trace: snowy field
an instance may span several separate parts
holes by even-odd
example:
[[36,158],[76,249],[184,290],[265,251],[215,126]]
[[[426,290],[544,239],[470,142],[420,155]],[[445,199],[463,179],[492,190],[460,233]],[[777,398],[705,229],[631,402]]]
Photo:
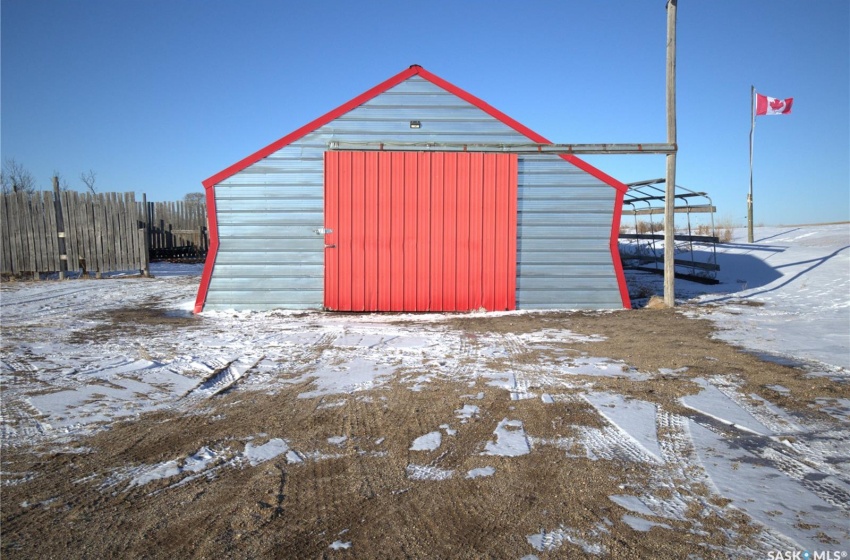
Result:
[[[86,453],[85,438],[124,420],[155,411],[199,415],[215,397],[236,391],[272,395],[298,387],[297,399],[317,399],[322,407],[343,406],[349,398],[376,399],[392,383],[415,393],[447,380],[469,384],[470,390],[449,415],[410,438],[404,475],[411,484],[443,484],[460,479],[498,480],[506,462],[554,448],[565,458],[635,462],[657,472],[642,488],[626,487],[608,497],[618,522],[637,534],[656,535],[685,529],[697,536],[706,528],[693,518],[729,518],[730,511],[743,512],[759,532],[745,549],[716,547],[718,553],[765,559],[769,550],[850,554],[850,224],[756,229],[756,244],[746,244],[743,229],[732,242],[718,247],[721,284],[710,286],[677,280],[677,299],[685,316],[711,319],[719,328],[716,336],[772,362],[800,367],[807,377],[839,387],[834,393],[814,396],[818,414],[811,416],[781,405],[783,396],[793,391],[778,378],[770,387],[777,399],[753,393],[717,359],[717,373],[690,379],[696,389],[668,406],[611,389],[615,380],[636,385],[687,376],[687,368],[643,371],[620,359],[590,353],[605,335],[548,327],[533,332],[469,334],[448,325],[454,315],[366,315],[277,312],[212,312],[192,316],[200,266],[155,265],[152,278],[3,283],[0,379],[2,386],[2,444],[6,450],[46,444],[67,453]],[[202,479],[213,480],[225,470],[254,468],[280,459],[294,469],[335,456],[355,436],[341,431],[309,444],[294,433],[260,433],[225,446],[207,446],[154,463],[135,463],[91,475],[106,493],[155,486],[167,489]],[[614,523],[606,517],[592,530],[578,530],[562,520],[521,535],[527,550],[515,558],[546,558],[575,549],[591,556],[610,554],[606,539]],[[535,432],[519,405],[502,417],[486,417],[484,402],[503,396],[513,402],[534,401],[545,411],[574,405],[590,407],[602,419],[598,427],[582,426],[559,438]],[[435,457],[459,440],[472,421],[490,421],[489,436],[466,450],[478,462],[462,469],[440,464]],[[356,552],[363,544],[346,528],[325,543],[333,553]],[[4,462],[2,486],[23,492],[40,473],[10,471]],[[660,293],[661,277],[629,272],[630,289]],[[22,512],[50,506],[34,496],[17,504]],[[517,358],[530,350],[540,351],[540,361],[526,363]],[[706,488],[708,499],[678,486]],[[378,454],[384,442],[380,436],[370,442]],[[505,315],[520,317],[536,314],[517,311]]]
[[[692,300],[700,304],[723,304],[711,315],[724,330],[723,339],[747,348],[796,361],[810,360],[850,370],[850,224],[814,226],[762,227],[755,229],[754,244],[747,244],[746,229],[735,229],[732,241],[717,246],[718,278],[720,284],[711,286],[685,281],[677,281],[677,301]],[[641,274],[635,281],[648,284],[655,293],[663,293],[663,281]]]

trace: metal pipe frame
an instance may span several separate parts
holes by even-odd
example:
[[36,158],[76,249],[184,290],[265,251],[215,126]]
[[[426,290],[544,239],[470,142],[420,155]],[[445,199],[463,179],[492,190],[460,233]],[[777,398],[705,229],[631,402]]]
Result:
[[610,144],[557,144],[519,143],[515,144],[505,143],[457,143],[435,142],[370,142],[330,141],[327,148],[332,151],[418,151],[425,150],[448,151],[485,152],[504,152],[522,154],[537,154],[541,153],[560,154],[670,154],[677,153],[677,144],[657,143]]

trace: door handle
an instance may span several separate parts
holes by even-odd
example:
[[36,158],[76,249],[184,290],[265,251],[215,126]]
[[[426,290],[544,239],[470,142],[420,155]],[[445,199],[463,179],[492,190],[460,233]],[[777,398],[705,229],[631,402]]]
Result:
[[325,244],[325,248],[328,249],[336,248],[336,245],[334,244]]

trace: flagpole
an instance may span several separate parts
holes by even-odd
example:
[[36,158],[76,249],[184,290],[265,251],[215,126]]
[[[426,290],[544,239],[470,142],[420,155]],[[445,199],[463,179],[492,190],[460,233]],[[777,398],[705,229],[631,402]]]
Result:
[[754,243],[753,224],[753,144],[755,121],[755,88],[751,85],[751,120],[749,164],[750,164],[749,191],[747,199],[747,213],[748,235],[748,243]]

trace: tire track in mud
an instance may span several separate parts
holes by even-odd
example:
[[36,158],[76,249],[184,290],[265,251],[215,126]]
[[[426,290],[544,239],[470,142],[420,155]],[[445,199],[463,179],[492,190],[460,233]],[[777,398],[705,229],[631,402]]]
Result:
[[[850,514],[850,490],[840,479],[824,473],[807,465],[797,458],[788,456],[785,450],[780,451],[773,447],[760,447],[758,456],[770,462],[775,467],[802,484],[825,501]],[[745,443],[744,447],[749,448]]]
[[39,420],[45,418],[42,413],[25,400],[17,399],[10,402],[5,398],[2,407],[2,418],[0,418],[2,439],[5,445],[14,445],[18,446],[31,444],[37,438],[48,436],[52,431],[50,425]]
[[508,389],[511,393],[511,400],[523,400],[539,397],[538,393],[545,393],[547,388],[553,388],[559,390],[570,390],[575,388],[575,383],[569,379],[568,374],[546,371],[551,367],[546,361],[541,361],[538,353],[529,349],[527,341],[515,333],[500,333],[499,338],[507,355],[506,359],[510,365],[510,371],[513,376],[512,387]]
[[[659,444],[664,462],[663,467],[655,472],[654,486],[668,489],[669,493],[663,500],[655,496],[655,492],[642,495],[641,500],[654,512],[661,517],[676,520],[689,521],[695,524],[694,530],[699,530],[701,522],[691,517],[694,508],[702,512],[700,517],[706,517],[705,512],[710,512],[720,518],[728,519],[728,506],[721,506],[715,503],[705,495],[706,491],[717,494],[714,484],[703,466],[692,441],[687,418],[664,409],[660,405],[656,409],[656,422]],[[767,526],[759,524],[762,531],[758,537],[759,545],[765,550],[780,550],[794,548],[796,543]],[[743,553],[743,549],[734,552]],[[759,551],[749,551],[755,554]]]
[[[3,386],[3,394],[0,400],[0,433],[4,446],[18,446],[31,444],[36,439],[48,436],[51,431],[51,427],[48,423],[38,420],[46,418],[44,414],[33,406],[29,401],[26,394],[27,390],[33,390],[38,387],[50,387],[37,377],[38,369],[31,364],[14,356],[9,356],[2,361],[3,369],[0,375],[0,382]],[[10,391],[10,386],[14,387],[15,391]]]
[[799,432],[803,430],[801,427],[783,418],[779,415],[774,413],[766,406],[755,406],[739,392],[739,386],[731,381],[718,376],[706,380],[724,395],[742,409],[748,413],[760,423],[773,433],[778,434]]
[[[273,388],[287,387],[297,384],[304,390],[311,387],[315,387],[314,382],[317,375],[310,375],[326,363],[327,359],[325,355],[332,347],[339,335],[339,331],[330,331],[319,334],[316,339],[309,344],[299,344],[295,346],[283,346],[273,353],[266,351],[278,367],[277,372],[269,374],[279,379],[270,383]],[[317,400],[316,407],[320,405],[323,401]]]
[[528,366],[522,358],[528,351],[518,336],[512,333],[503,333],[500,338],[503,347],[507,353],[512,377],[512,386],[508,389],[511,394],[511,400],[522,400],[534,398],[538,395],[530,392],[533,382],[525,370]]
[[[473,335],[479,349],[475,353],[470,349],[468,354],[475,357],[476,363],[470,365],[484,372],[486,377],[492,379],[491,384],[509,392],[511,400],[515,401],[536,398],[536,394],[530,391],[534,384],[535,374],[532,364],[528,364],[525,358],[527,351],[522,340],[516,334],[491,332],[485,337]],[[488,348],[503,352],[494,356],[486,356],[481,353]],[[468,346],[471,335],[462,335],[462,341]],[[490,368],[480,362],[491,362]]]
[[[597,412],[606,424],[601,428],[585,426],[575,427],[580,435],[580,442],[585,445],[588,454],[588,458],[593,459],[617,460],[629,462],[653,464],[657,464],[658,460],[628,433],[621,428],[606,419]],[[581,400],[591,407],[595,408],[593,404],[582,395]]]
[[[3,306],[7,308],[3,313],[8,317],[14,318],[22,314],[29,316],[33,314],[33,310],[26,309],[17,315],[13,310],[11,315],[7,315],[11,309],[30,304],[46,301],[56,302],[58,297],[72,296],[81,293],[99,289],[101,284],[78,285],[70,287],[65,283],[60,283],[53,285],[48,283],[45,287],[39,290],[37,294],[31,294],[30,290],[21,289],[19,290],[2,290]],[[43,314],[50,313],[55,313],[55,308],[51,307],[45,310]],[[78,307],[85,307],[89,302],[82,302]],[[63,305],[63,309],[69,309],[69,306]]]
[[344,433],[353,452],[351,456],[354,462],[353,470],[357,472],[357,476],[359,480],[357,492],[363,499],[370,500],[387,491],[384,473],[376,466],[376,462],[384,463],[380,458],[389,456],[385,445],[386,439],[385,414],[376,413],[377,409],[384,406],[382,402],[362,399],[349,396],[346,400],[345,408],[346,413],[342,422]]
[[796,480],[826,502],[846,512],[850,512],[850,485],[835,475],[823,471],[806,458],[807,446],[789,445],[776,437],[756,434],[729,424],[690,408],[686,414],[690,420],[730,441],[773,468]]
[[[27,361],[23,361],[21,356],[9,355],[0,360],[0,376],[9,377],[16,375],[30,377],[37,373],[37,368],[32,365]],[[5,385],[13,381],[10,379],[5,381]]]
[[[664,466],[668,479],[673,482],[673,493],[670,499],[660,500],[653,498],[647,504],[660,515],[672,519],[686,519],[690,500],[676,490],[682,485],[691,485],[695,483],[709,485],[711,479],[701,466],[692,443],[686,419],[680,415],[672,413],[657,405],[656,410],[656,428]],[[662,482],[666,486],[670,486]]]
[[[742,435],[735,434],[744,441],[752,441],[751,445],[745,445],[746,450],[772,463],[791,477],[800,481],[811,490],[820,495],[817,486],[823,486],[821,498],[850,512],[850,473],[832,466],[828,457],[836,457],[841,451],[835,447],[829,447],[825,445],[812,445],[812,441],[817,439],[824,433],[829,433],[829,429],[819,432],[808,430],[784,418],[770,409],[767,405],[755,406],[740,394],[736,383],[716,376],[708,381],[734,403],[751,415],[774,435],[759,437],[755,437],[748,432]],[[719,432],[734,431],[733,427],[724,427],[713,423]],[[850,451],[850,441],[845,439],[845,451]],[[844,455],[844,460],[850,460],[850,456]],[[841,501],[841,505],[837,504],[835,500]]]
[[193,403],[222,394],[248,375],[266,357],[263,355],[258,358],[254,356],[241,356],[232,360],[216,370],[199,384],[178,400],[187,403]]
[[[446,336],[452,335],[457,336],[458,346],[457,354],[455,354],[458,366],[454,373],[458,379],[474,379],[479,376],[478,369],[478,363],[480,356],[478,351],[480,344],[477,336],[469,333],[465,333],[461,332],[456,335],[448,332]],[[475,343],[475,348],[473,345],[473,340]]]
[[[348,395],[344,406],[325,410],[329,414],[337,414],[331,425],[343,425],[347,436],[345,457],[323,461],[324,465],[310,466],[309,477],[322,476],[322,470],[332,468],[326,484],[313,490],[331,493],[317,496],[309,503],[303,505],[307,518],[321,519],[327,529],[322,533],[303,534],[297,539],[304,543],[310,540],[312,548],[326,540],[325,547],[343,531],[348,531],[340,539],[353,541],[354,550],[363,557],[433,557],[434,549],[423,548],[423,543],[444,538],[445,532],[454,530],[458,539],[470,544],[456,550],[472,550],[494,532],[491,511],[471,508],[463,493],[447,491],[446,484],[462,484],[463,474],[457,467],[475,452],[469,441],[478,442],[476,437],[461,439],[461,433],[468,425],[460,425],[455,436],[445,436],[439,448],[432,451],[410,451],[411,443],[417,437],[458,421],[453,417],[466,385],[458,380],[451,384],[449,397],[434,400],[434,394],[443,394],[443,387],[428,386],[420,391],[412,391],[402,382],[391,385],[386,394],[389,402],[376,398],[376,394]],[[441,513],[470,517],[477,510],[483,522],[471,533]],[[400,525],[409,529],[388,534],[384,528]],[[321,503],[334,504],[332,518]],[[438,474],[454,470],[454,476],[449,480]],[[435,506],[432,492],[438,492],[441,497]],[[341,497],[338,504],[335,496],[348,493],[348,500]],[[350,496],[357,496],[360,503],[353,503]],[[329,488],[348,485],[348,490]],[[369,520],[368,526],[363,525],[364,518]]]

